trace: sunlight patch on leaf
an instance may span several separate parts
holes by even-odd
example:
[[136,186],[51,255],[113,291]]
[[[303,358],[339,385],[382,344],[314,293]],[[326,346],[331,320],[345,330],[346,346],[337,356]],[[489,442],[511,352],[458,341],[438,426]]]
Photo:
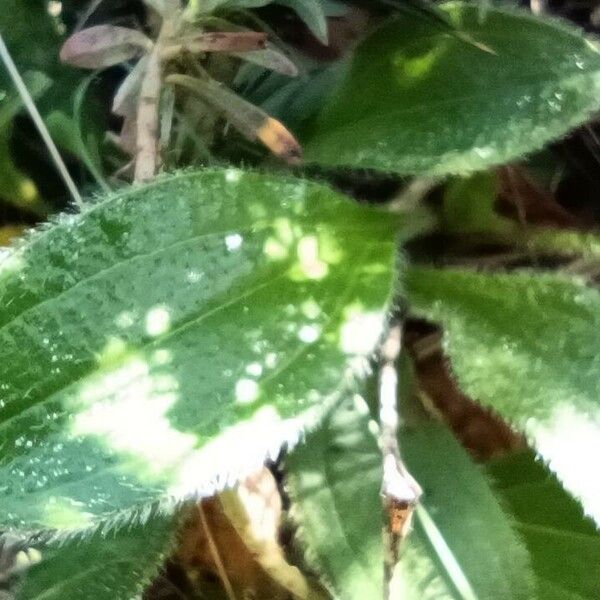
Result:
[[[417,215],[413,221],[359,205],[324,186],[295,179],[247,172],[232,182],[231,171],[218,169],[165,177],[152,184],[102,198],[80,215],[66,215],[27,238],[9,258],[19,269],[5,269],[0,284],[0,440],[3,450],[0,472],[3,528],[56,529],[58,538],[81,528],[81,519],[62,519],[60,528],[46,513],[51,498],[59,498],[62,505],[82,507],[89,529],[142,518],[155,503],[166,509],[190,497],[210,495],[250,474],[267,459],[275,459],[283,446],[293,447],[368,370],[368,360],[375,348],[365,345],[348,355],[339,347],[347,306],[361,306],[364,313],[380,314],[382,324],[391,298],[397,235],[409,236],[429,224]],[[288,251],[274,261],[265,254],[265,245],[272,238]],[[328,277],[314,277],[321,262],[327,264]],[[307,272],[300,278],[289,277],[303,265]],[[353,256],[352,261],[328,260],[340,255]],[[256,221],[257,206],[264,218]]]

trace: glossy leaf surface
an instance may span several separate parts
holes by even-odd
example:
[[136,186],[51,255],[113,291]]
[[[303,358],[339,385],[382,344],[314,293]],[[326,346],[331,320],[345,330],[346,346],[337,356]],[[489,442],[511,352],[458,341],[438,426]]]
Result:
[[523,11],[490,7],[482,20],[477,6],[449,2],[444,9],[456,27],[455,33],[434,21],[406,15],[393,19],[366,39],[353,55],[342,83],[333,91],[322,112],[304,136],[307,161],[329,166],[347,166],[417,174],[465,173],[508,161],[538,149],[586,120],[600,105],[600,53],[596,42],[585,38],[582,33],[559,21],[536,18]]
[[383,325],[392,289],[396,234],[403,224],[387,214],[360,206],[322,185],[231,169],[182,174],[101,201],[81,215],[67,215],[32,236],[0,264],[0,498],[2,527],[80,529],[144,514],[149,502],[211,494],[257,468],[266,457],[275,457],[284,443],[295,443],[301,431],[319,418],[364,368]]

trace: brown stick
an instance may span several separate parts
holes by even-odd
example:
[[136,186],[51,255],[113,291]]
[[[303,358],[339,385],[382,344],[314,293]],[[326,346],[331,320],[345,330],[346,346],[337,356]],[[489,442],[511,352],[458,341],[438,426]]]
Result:
[[136,151],[134,181],[140,183],[152,180],[156,174],[159,163],[159,104],[161,88],[161,54],[159,42],[157,43],[150,55],[142,83],[139,97],[137,118]]

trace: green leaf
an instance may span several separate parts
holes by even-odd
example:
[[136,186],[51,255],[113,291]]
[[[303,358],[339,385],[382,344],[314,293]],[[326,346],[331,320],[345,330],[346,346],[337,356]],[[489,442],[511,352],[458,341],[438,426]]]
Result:
[[457,32],[433,21],[407,15],[391,20],[366,39],[348,62],[346,75],[304,137],[307,160],[321,165],[369,168],[409,174],[462,174],[512,160],[540,148],[586,120],[600,105],[600,54],[597,44],[566,24],[555,20],[541,19],[515,9],[490,7],[482,21],[477,6],[450,2],[445,9]]
[[337,598],[348,600],[383,597],[383,583],[382,508],[380,493],[382,476],[381,457],[375,439],[368,429],[368,409],[360,397],[357,401],[358,410],[352,402],[345,401],[322,427],[309,436],[304,445],[296,449],[287,459],[288,487],[292,502],[292,517],[300,527],[298,534],[307,551],[307,560],[317,569]]
[[[531,599],[533,582],[528,566],[528,557],[491,490],[487,480],[448,431],[441,426],[428,424],[405,430],[401,436],[402,447],[410,470],[425,490],[421,512],[426,520],[426,528],[419,522],[405,544],[393,584],[395,598],[422,600],[446,598],[461,600],[468,598]],[[354,403],[347,402],[333,413],[323,428],[308,436],[306,444],[296,449],[288,459],[288,488],[292,501],[292,513],[299,526],[299,536],[306,546],[307,558],[322,575],[337,597],[346,600],[383,597],[383,569],[381,483],[381,457],[373,431],[374,421],[369,426],[369,414],[364,401],[358,398]],[[438,539],[440,535],[445,544],[442,552]],[[453,585],[461,585],[462,595]],[[455,562],[449,565],[449,553]]]
[[442,208],[443,224],[445,230],[454,233],[462,233],[503,232],[512,230],[512,223],[495,212],[495,204],[497,197],[497,177],[494,172],[489,171],[474,174],[466,178],[458,177],[449,182],[445,188]]
[[[533,228],[529,228],[525,231],[521,230],[521,234],[524,238],[522,242],[525,247],[538,252],[544,252],[556,255],[565,255],[580,256],[588,264],[597,264],[600,254],[600,237],[595,233],[557,229],[546,227],[537,227]],[[521,241],[517,235],[517,242]]]
[[[409,470],[424,489],[422,505],[418,510],[415,528],[417,548],[421,545],[426,556],[419,555],[416,549],[408,552],[406,559],[401,561],[396,583],[398,590],[411,589],[417,580],[420,592],[414,596],[420,600],[440,598],[441,582],[444,578],[450,592],[446,597],[459,598],[530,599],[536,596],[533,592],[534,584],[527,551],[513,528],[513,524],[496,497],[488,479],[446,428],[436,423],[425,423],[418,426],[405,427],[401,435],[402,452]],[[438,573],[431,581],[426,573]],[[423,575],[415,578],[415,572]]]
[[263,7],[274,2],[274,0],[191,0],[188,9],[190,15],[196,15],[209,14],[221,9],[247,9]]
[[81,529],[142,514],[151,501],[210,495],[257,468],[265,458],[276,456],[284,443],[294,444],[303,429],[314,424],[364,369],[385,319],[385,311],[392,292],[396,234],[408,221],[373,209],[362,207],[322,185],[232,169],[181,174],[104,199],[81,215],[64,215],[58,222],[35,234],[0,264],[0,498],[2,527]]
[[327,44],[328,40],[328,29],[324,3],[320,0],[277,0],[277,4],[285,5],[294,10],[318,40],[323,44]]
[[[3,37],[12,54],[14,60],[21,69],[36,69],[52,76],[58,64],[58,53],[60,38],[56,23],[50,15],[45,2],[37,0],[3,0],[2,10],[0,14],[0,28]],[[0,72],[0,88],[11,87],[10,80],[4,68]]]
[[600,345],[600,293],[582,283],[557,276],[530,273],[488,274],[457,270],[440,270],[425,268],[411,268],[406,276],[407,294],[415,312],[444,326],[445,347],[460,385],[468,395],[491,407],[523,432],[569,491],[581,500],[587,513],[600,521],[600,479],[589,463],[589,457],[600,453],[600,379],[598,375],[598,349]]
[[327,43],[328,34],[325,7],[323,0],[191,0],[188,10],[190,15],[209,14],[220,9],[250,9],[263,7],[272,4],[278,4],[286,6],[293,10],[307,26],[314,35],[323,43]]
[[523,453],[502,459],[488,466],[488,471],[496,483],[495,489],[501,494],[505,506],[510,509],[515,519],[517,528],[528,548],[537,582],[538,593],[536,597],[542,600],[584,599],[594,600],[600,596],[600,582],[596,569],[600,562],[600,535],[593,522],[585,518],[578,503],[565,492],[557,481],[540,462],[536,461],[531,453]]
[[41,562],[28,570],[21,585],[17,589],[16,600],[90,600],[130,600],[138,597],[156,574],[171,548],[172,529],[171,520],[154,514],[142,524],[138,524],[102,535],[97,532],[85,540],[71,539],[61,542],[49,542],[35,547],[41,554]]

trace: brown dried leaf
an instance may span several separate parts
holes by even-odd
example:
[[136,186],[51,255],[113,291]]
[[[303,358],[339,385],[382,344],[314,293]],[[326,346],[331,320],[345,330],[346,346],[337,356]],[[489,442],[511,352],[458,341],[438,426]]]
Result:
[[302,159],[302,148],[293,135],[278,121],[259,108],[243,99],[223,85],[211,79],[199,79],[184,75],[177,74],[168,76],[166,80],[170,84],[181,86],[198,95],[215,109],[225,116],[236,129],[251,141],[259,140],[277,156],[283,159],[289,164],[299,164]]
[[211,547],[208,534],[202,524],[202,520],[192,517],[185,527],[178,559],[195,581],[199,589],[205,592],[215,578],[227,577],[228,583],[236,598],[268,598],[272,600],[323,600],[328,597],[313,585],[298,569],[287,562],[278,540],[282,508],[280,496],[273,476],[266,468],[249,478],[234,490],[223,493],[217,498],[204,501],[201,506],[218,554],[217,558]]
[[213,32],[193,35],[185,38],[178,43],[167,46],[163,51],[163,59],[170,59],[186,52],[190,53],[213,52],[244,52],[261,50],[266,47],[267,35],[262,32],[242,31],[240,32]]

